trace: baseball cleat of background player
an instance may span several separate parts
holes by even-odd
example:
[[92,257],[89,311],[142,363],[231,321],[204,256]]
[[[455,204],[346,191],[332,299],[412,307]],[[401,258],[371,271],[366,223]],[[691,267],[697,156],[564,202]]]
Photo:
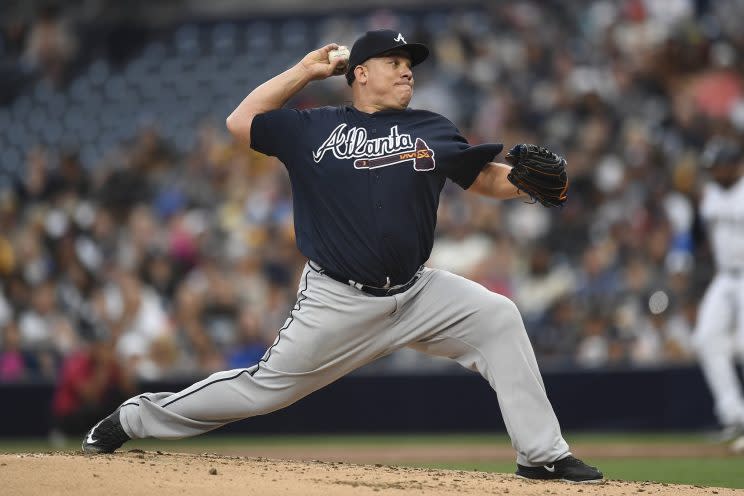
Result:
[[131,438],[124,432],[119,419],[120,415],[120,410],[116,409],[112,414],[102,420],[90,429],[83,439],[82,446],[82,451],[87,454],[103,454],[112,453]]
[[590,466],[578,459],[570,455],[551,464],[534,467],[517,464],[517,468],[516,475],[523,478],[543,480],[559,480],[574,483],[599,483],[603,481],[603,474],[596,467]]

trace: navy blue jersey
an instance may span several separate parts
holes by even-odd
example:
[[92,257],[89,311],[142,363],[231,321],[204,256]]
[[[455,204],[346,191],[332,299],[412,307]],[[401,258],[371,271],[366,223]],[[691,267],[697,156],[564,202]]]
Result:
[[305,110],[279,109],[255,116],[251,130],[251,146],[259,152],[279,158],[287,168],[292,186],[295,230],[298,248],[307,258],[316,262],[329,271],[365,284],[382,287],[389,276],[392,285],[405,283],[428,258],[432,249],[439,197],[447,177],[465,189],[470,186],[487,162],[501,151],[502,144],[471,146],[450,121],[436,113],[414,109],[381,111],[369,114],[347,106]]

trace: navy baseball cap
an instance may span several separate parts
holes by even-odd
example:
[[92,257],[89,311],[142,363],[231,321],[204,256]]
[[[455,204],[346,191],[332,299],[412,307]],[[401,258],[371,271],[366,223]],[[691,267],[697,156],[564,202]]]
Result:
[[354,79],[354,69],[359,65],[371,58],[381,55],[386,52],[395,49],[400,49],[405,51],[410,55],[412,67],[424,61],[429,56],[429,50],[425,45],[417,43],[407,43],[401,32],[385,29],[379,30],[369,31],[356,40],[350,52],[349,65],[346,75],[347,82],[350,86]]

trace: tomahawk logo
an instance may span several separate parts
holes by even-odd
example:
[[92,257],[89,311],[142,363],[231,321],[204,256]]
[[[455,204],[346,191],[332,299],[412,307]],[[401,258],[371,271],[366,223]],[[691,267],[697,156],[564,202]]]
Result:
[[341,124],[335,128],[324,142],[313,154],[314,162],[319,163],[327,152],[331,152],[336,159],[354,159],[354,169],[374,169],[413,161],[414,171],[429,171],[435,168],[434,152],[423,139],[419,138],[414,141],[409,134],[400,134],[397,126],[392,127],[388,136],[373,139],[369,139],[365,128],[354,127],[347,130],[347,124]]
[[435,169],[434,152],[428,146],[423,139],[417,138],[415,142],[415,146],[412,150],[408,150],[376,158],[368,159],[356,159],[353,166],[357,169],[373,169],[413,161],[414,170],[419,171],[427,171]]
[[394,40],[394,41],[399,42],[401,42],[405,44],[406,42],[404,38],[401,33],[398,33],[398,35]]

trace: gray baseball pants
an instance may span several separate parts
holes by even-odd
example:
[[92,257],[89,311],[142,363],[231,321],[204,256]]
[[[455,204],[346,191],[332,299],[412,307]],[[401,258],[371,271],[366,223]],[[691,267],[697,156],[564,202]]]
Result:
[[405,346],[433,355],[452,358],[468,369],[479,372],[496,392],[505,424],[520,464],[536,466],[549,463],[566,456],[569,452],[544,387],[535,357],[518,310],[509,299],[469,280],[442,270],[424,268],[421,276],[409,290],[393,296],[375,297],[323,275],[306,265],[300,280],[297,302],[273,344],[258,364],[248,368],[218,372],[177,393],[148,393],[133,397],[121,406],[120,419],[125,432],[132,438],[176,439],[205,433],[230,422],[268,413],[285,407],[356,369]]

